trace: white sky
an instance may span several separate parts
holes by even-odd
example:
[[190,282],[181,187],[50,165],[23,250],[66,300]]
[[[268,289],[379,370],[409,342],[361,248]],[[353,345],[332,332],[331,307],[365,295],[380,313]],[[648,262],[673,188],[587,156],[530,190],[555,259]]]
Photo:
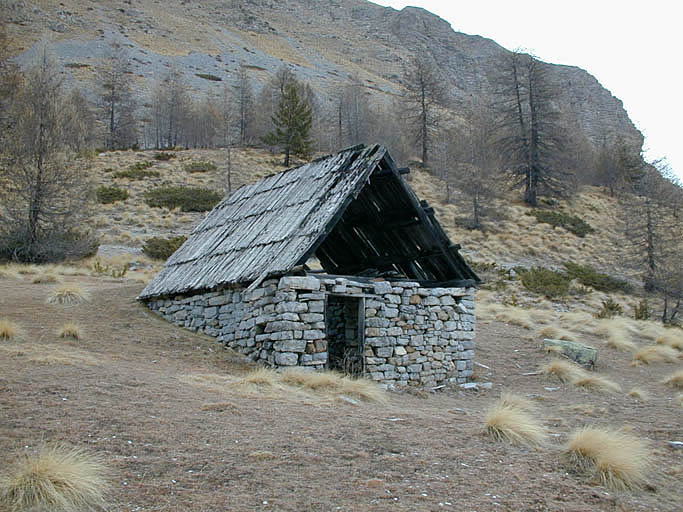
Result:
[[446,0],[371,0],[377,4],[401,9],[407,5],[422,7],[446,20],[456,31],[488,37],[508,49],[520,47],[531,50],[543,61],[578,66],[588,71],[617,98],[621,99],[632,121],[645,137],[646,159],[651,161],[666,156],[674,171],[683,179],[683,135],[677,126],[683,121],[683,63],[681,57],[683,50],[683,4],[673,0],[650,0],[646,2],[603,0],[576,0],[559,2],[551,0],[482,0],[468,1]]

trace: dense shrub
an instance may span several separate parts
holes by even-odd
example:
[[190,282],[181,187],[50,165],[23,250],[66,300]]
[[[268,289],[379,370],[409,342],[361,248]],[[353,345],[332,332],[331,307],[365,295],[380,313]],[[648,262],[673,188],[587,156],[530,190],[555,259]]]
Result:
[[116,178],[123,178],[137,180],[141,180],[150,177],[159,177],[161,174],[157,171],[149,170],[127,169],[129,170],[117,171],[113,176]]
[[602,301],[602,306],[600,310],[596,312],[594,316],[599,319],[612,318],[615,316],[623,314],[623,309],[621,305],[615,301],[611,297],[606,300]]
[[219,77],[215,75],[206,73],[195,73],[195,75],[201,78],[212,81],[222,81],[222,78]]
[[561,272],[556,272],[546,268],[540,267],[536,267],[526,270],[518,271],[522,282],[526,289],[535,293],[544,295],[549,298],[566,295],[569,290],[569,284],[570,280],[568,276]]
[[140,180],[149,177],[157,177],[161,174],[157,171],[148,169],[154,165],[154,163],[150,161],[142,161],[130,166],[127,170],[118,171],[112,175],[116,178],[124,178]]
[[626,292],[630,292],[632,288],[630,284],[623,280],[611,277],[607,274],[601,273],[592,267],[569,262],[565,264],[566,271],[570,279],[576,279],[584,285],[589,286],[596,290],[606,292],[614,292],[619,291]]
[[32,263],[53,263],[84,258],[92,256],[97,252],[99,244],[96,238],[89,232],[82,232],[74,229],[66,230],[55,230],[40,234],[39,238],[32,241],[26,230],[16,226],[11,232],[0,233],[0,261],[14,261]]
[[145,201],[149,206],[156,207],[164,207],[170,209],[178,207],[184,212],[197,211],[207,211],[212,209],[221,199],[221,195],[209,189],[178,186],[164,186],[147,191],[144,195]]
[[154,159],[160,161],[168,161],[176,157],[175,153],[169,152],[158,152],[154,155]]
[[214,171],[218,168],[214,163],[207,161],[197,161],[195,162],[190,162],[184,166],[184,170],[191,173],[197,173],[210,171]]
[[595,230],[588,224],[579,217],[572,216],[562,212],[557,212],[545,210],[534,210],[528,213],[528,214],[535,217],[538,222],[550,224],[550,225],[562,227],[580,237],[584,237],[586,234],[593,233]]
[[129,193],[125,190],[112,186],[101,186],[96,189],[96,196],[99,203],[105,204],[109,204],[113,203],[117,201],[124,201],[129,197]]
[[151,258],[165,260],[169,258],[185,241],[187,237],[185,236],[178,236],[169,238],[157,237],[151,238],[146,241],[143,247],[143,252]]

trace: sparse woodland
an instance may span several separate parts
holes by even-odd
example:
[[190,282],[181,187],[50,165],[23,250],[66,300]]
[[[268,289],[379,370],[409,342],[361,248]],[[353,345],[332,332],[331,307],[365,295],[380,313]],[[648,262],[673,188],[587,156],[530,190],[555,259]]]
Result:
[[[346,502],[359,509],[408,510],[439,508],[449,499],[466,499],[483,511],[502,501],[509,509],[576,510],[677,509],[680,504],[680,443],[683,292],[683,187],[665,161],[646,162],[632,142],[605,128],[600,141],[591,140],[556,108],[558,86],[542,61],[521,51],[511,52],[497,67],[492,96],[454,97],[432,56],[418,53],[400,72],[404,95],[379,103],[359,76],[337,77],[336,95],[325,97],[286,64],[257,81],[254,70],[241,65],[234,86],[222,84],[215,94],[195,95],[177,69],[170,68],[141,95],[125,47],[112,47],[95,72],[95,88],[66,82],[47,46],[27,68],[18,68],[8,53],[7,34],[0,30],[0,388],[7,392],[1,401],[0,446],[4,454],[53,436],[77,445],[86,439],[103,458],[59,448],[39,451],[0,479],[0,507],[19,512],[38,506],[18,483],[43,463],[59,473],[65,470],[44,457],[71,464],[88,489],[58,510],[225,510],[227,494],[236,510],[254,509],[268,502],[283,510],[324,509]],[[222,195],[283,168],[357,143],[384,143],[400,166],[410,166],[409,184],[436,209],[439,220],[485,282],[477,294],[479,382],[493,382],[493,391],[446,390],[396,397],[335,375],[279,374],[250,366],[233,354],[217,353],[211,340],[159,322],[134,305],[134,296]],[[602,354],[592,372],[538,349],[544,337],[590,343]],[[113,255],[97,246],[136,248]],[[67,416],[75,426],[68,434],[61,430]],[[319,497],[321,484],[337,497]],[[292,464],[301,469],[303,477],[292,477]]]

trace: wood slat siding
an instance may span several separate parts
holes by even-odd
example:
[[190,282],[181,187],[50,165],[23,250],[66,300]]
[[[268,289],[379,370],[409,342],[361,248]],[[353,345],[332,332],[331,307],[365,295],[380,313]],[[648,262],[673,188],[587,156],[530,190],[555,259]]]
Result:
[[318,242],[331,220],[358,193],[386,152],[383,147],[375,145],[365,148],[355,148],[263,179],[253,184],[244,186],[222,200],[195,228],[188,239],[167,261],[162,270],[145,288],[140,295],[140,299],[214,288],[218,286],[250,282],[260,277],[287,273]]

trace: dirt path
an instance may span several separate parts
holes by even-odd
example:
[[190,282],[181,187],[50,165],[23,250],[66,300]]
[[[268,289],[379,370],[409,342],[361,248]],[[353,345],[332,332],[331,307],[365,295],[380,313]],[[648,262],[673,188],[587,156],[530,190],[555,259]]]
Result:
[[[354,405],[321,397],[246,397],[183,383],[184,375],[241,374],[250,368],[238,358],[217,350],[212,341],[166,324],[133,300],[142,286],[118,281],[75,277],[91,296],[89,303],[71,307],[47,305],[45,301],[53,286],[6,279],[0,281],[0,318],[8,318],[22,325],[25,333],[17,340],[1,342],[10,349],[0,350],[0,451],[15,454],[45,442],[63,441],[79,446],[89,446],[104,455],[116,470],[112,511],[337,510],[460,510],[671,511],[680,509],[681,452],[668,447],[666,440],[681,440],[681,409],[673,392],[658,382],[675,368],[671,365],[631,367],[625,355],[601,349],[599,372],[622,384],[623,394],[597,395],[572,389],[539,375],[523,376],[547,358],[522,329],[497,323],[480,325],[477,358],[479,379],[493,382],[493,390],[477,392],[454,390],[436,393],[390,395],[388,403]],[[629,427],[636,434],[650,439],[657,463],[650,478],[651,490],[616,494],[570,473],[558,447],[573,427],[589,423]],[[480,434],[485,408],[506,389],[537,399],[545,423],[554,435],[554,447],[535,450],[494,443]],[[57,327],[69,319],[82,326],[82,340],[66,342],[55,337]],[[626,393],[636,385],[651,395],[647,402],[636,401]]]

